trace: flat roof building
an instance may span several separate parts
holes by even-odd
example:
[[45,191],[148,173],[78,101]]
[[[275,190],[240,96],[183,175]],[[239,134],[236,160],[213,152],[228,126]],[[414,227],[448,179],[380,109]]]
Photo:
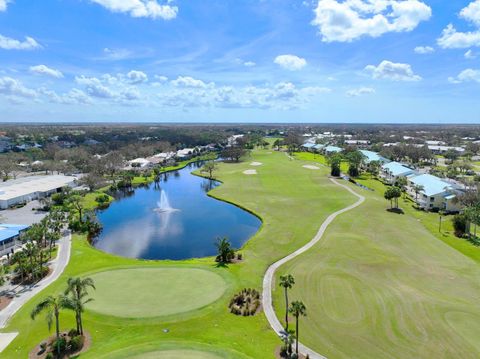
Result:
[[16,242],[19,238],[21,233],[29,227],[24,225],[8,224],[0,224],[0,256],[2,256],[12,252],[15,246]]
[[6,209],[15,205],[46,197],[54,193],[59,192],[63,187],[75,187],[77,178],[72,176],[56,175],[50,175],[48,176],[35,176],[23,177],[18,179],[0,183],[0,209]]

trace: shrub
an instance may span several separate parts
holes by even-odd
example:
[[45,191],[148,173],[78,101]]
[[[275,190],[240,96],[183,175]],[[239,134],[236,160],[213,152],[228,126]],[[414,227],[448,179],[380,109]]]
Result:
[[243,258],[243,257],[242,253],[237,253],[237,260],[242,260]]
[[250,288],[245,288],[240,292],[234,295],[229,304],[230,311],[232,314],[246,316],[253,316],[257,311],[260,305],[260,294],[257,290]]
[[96,202],[100,204],[104,204],[108,203],[110,199],[108,195],[106,194],[99,194],[95,199]]
[[78,351],[83,347],[84,343],[84,337],[80,335],[77,335],[72,338],[69,344],[70,344],[70,348],[72,352],[74,352]]
[[76,329],[74,328],[72,329],[68,332],[68,336],[72,338],[76,336],[78,335],[76,334],[78,334]]
[[65,352],[67,344],[67,342],[65,338],[63,337],[61,337],[57,339],[52,343],[52,350],[56,353],[61,353]]
[[452,220],[455,233],[456,237],[464,237],[467,231],[468,221],[465,215],[463,214],[458,214],[454,216]]
[[45,359],[54,359],[54,355],[50,352],[46,355]]

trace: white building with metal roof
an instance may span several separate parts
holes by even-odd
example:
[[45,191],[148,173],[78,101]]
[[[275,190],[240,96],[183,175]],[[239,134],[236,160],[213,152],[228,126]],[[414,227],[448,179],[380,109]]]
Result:
[[25,177],[0,183],[0,209],[6,209],[12,206],[38,199],[44,198],[54,193],[61,191],[62,188],[67,187],[75,187],[77,178],[72,176],[56,175],[47,175],[45,176],[33,176]]

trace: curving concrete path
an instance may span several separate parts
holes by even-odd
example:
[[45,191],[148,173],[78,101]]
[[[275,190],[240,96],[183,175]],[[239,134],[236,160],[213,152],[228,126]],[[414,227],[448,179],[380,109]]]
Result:
[[[280,336],[284,330],[283,326],[278,319],[275,313],[272,302],[272,287],[276,270],[284,264],[296,257],[307,251],[320,241],[326,229],[337,216],[343,213],[351,210],[359,206],[365,201],[365,197],[357,193],[347,186],[338,182],[338,181],[332,178],[330,180],[335,184],[346,189],[358,198],[358,200],[354,204],[344,208],[330,215],[322,224],[319,230],[313,239],[308,243],[302,247],[278,261],[272,264],[267,270],[264,277],[263,284],[262,303],[266,317],[274,331]],[[299,351],[306,356],[308,354],[311,359],[325,359],[327,358],[304,345],[299,342]]]
[[[51,262],[52,273],[48,276],[37,283],[30,286],[26,286],[16,293],[15,298],[11,301],[7,307],[0,311],[0,329],[3,329],[7,324],[10,318],[29,300],[60,277],[69,261],[71,249],[71,233],[68,231],[58,242],[58,252],[57,257],[53,260]],[[0,354],[15,337],[19,333],[0,333]]]

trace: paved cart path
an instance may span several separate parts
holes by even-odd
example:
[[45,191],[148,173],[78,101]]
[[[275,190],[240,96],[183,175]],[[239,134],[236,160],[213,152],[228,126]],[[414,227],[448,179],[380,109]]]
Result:
[[[365,197],[357,193],[347,186],[338,182],[338,181],[332,178],[330,180],[335,184],[347,190],[359,199],[354,204],[344,208],[330,215],[322,224],[319,230],[313,239],[308,243],[294,252],[274,263],[268,268],[265,274],[263,282],[262,304],[264,309],[265,314],[273,330],[279,335],[280,335],[285,331],[275,313],[272,302],[272,285],[274,281],[274,277],[276,270],[284,264],[296,257],[307,251],[321,240],[327,228],[337,216],[353,209],[359,206],[365,201]],[[299,342],[299,351],[305,355],[309,355],[311,359],[325,359],[327,358],[304,345]]]
[[[58,242],[58,253],[56,258],[52,260],[50,265],[52,270],[51,274],[37,283],[30,286],[26,286],[16,293],[15,298],[11,301],[7,307],[0,311],[0,330],[6,326],[9,320],[25,303],[60,277],[69,261],[71,248],[71,233],[67,232]],[[19,333],[0,333],[0,354],[15,337]]]

